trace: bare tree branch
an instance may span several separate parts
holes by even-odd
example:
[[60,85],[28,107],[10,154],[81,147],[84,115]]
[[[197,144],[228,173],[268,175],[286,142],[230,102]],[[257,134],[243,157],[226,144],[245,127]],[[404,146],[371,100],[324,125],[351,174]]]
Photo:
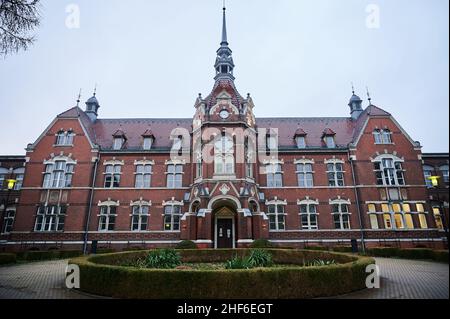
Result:
[[11,53],[16,53],[20,50],[27,50],[30,45],[32,45],[35,40],[34,35],[29,35],[40,23],[40,0],[0,0],[0,56],[5,56]]

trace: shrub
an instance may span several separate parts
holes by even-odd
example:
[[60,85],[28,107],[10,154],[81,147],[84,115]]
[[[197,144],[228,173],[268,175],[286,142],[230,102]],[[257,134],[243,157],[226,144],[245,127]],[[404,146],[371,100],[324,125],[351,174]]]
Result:
[[262,249],[255,249],[251,250],[250,255],[247,260],[248,265],[253,268],[256,267],[269,267],[273,265],[272,254],[266,250]]
[[449,251],[447,250],[435,250],[437,251],[433,251],[433,260],[440,262],[444,262],[448,263],[449,261]]
[[237,256],[235,256],[230,260],[225,263],[225,268],[228,269],[250,269],[251,267],[251,265],[249,263],[247,258],[241,258]]
[[333,260],[329,260],[315,259],[315,260],[307,262],[304,265],[307,267],[327,266],[336,264],[337,263]]
[[182,241],[176,245],[176,249],[196,249],[198,248],[196,244],[192,241],[188,240],[183,240],[185,241]]
[[57,259],[65,259],[77,257],[82,255],[82,251],[74,250],[61,251],[57,250],[43,251],[37,251],[33,250],[31,251],[21,252],[17,253],[17,259],[24,261],[39,261]]
[[304,248],[308,250],[325,251],[329,251],[329,247],[323,246],[309,246],[307,247]]
[[448,262],[449,258],[449,252],[442,250],[436,250],[420,248],[406,249],[402,249],[391,247],[387,247],[381,248],[375,248],[367,249],[366,254],[371,256],[388,258],[391,257],[411,259],[427,259],[442,262]]
[[175,268],[181,264],[181,258],[178,252],[172,249],[159,249],[161,250],[156,250],[149,253],[146,259],[146,267],[148,268],[167,269],[171,269]]
[[108,248],[100,248],[99,250],[98,248],[96,254],[107,254],[114,253],[115,251],[114,249]]
[[0,265],[4,265],[16,263],[16,255],[11,253],[0,253]]
[[353,251],[351,246],[334,246],[336,247],[332,247],[331,250],[334,251],[338,252],[349,253],[353,252]]
[[251,248],[272,248],[273,246],[273,245],[269,240],[265,239],[257,239],[251,244]]

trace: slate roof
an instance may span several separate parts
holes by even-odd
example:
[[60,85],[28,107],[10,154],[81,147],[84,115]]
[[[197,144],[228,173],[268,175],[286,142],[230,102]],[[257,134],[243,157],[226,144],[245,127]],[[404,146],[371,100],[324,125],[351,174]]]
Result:
[[[319,148],[324,147],[323,137],[324,133],[335,134],[336,143],[337,147],[345,147],[356,140],[368,116],[390,116],[390,113],[372,105],[367,107],[356,121],[349,117],[329,117],[307,118],[296,117],[284,118],[256,118],[257,128],[278,129],[279,147],[284,148],[296,148],[295,139],[296,133],[305,134],[308,147],[313,148]],[[113,135],[119,130],[128,138],[124,149],[135,150],[142,148],[142,140],[149,132],[155,136],[154,148],[169,148],[173,144],[169,136],[174,128],[183,128],[192,132],[192,118],[142,119],[98,119],[94,124],[80,107],[74,107],[59,115],[58,118],[80,118],[82,123],[93,143],[98,145],[103,149],[111,149],[113,144]],[[237,102],[241,102],[243,98],[237,94],[233,96]],[[212,98],[208,97],[210,103]],[[230,88],[232,92],[237,92]]]

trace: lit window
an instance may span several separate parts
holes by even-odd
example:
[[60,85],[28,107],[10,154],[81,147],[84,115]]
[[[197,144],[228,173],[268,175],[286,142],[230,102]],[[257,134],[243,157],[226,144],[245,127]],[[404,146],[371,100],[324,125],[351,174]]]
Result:
[[347,204],[332,204],[332,211],[334,222],[335,228],[338,229],[350,229],[350,216],[348,206]]
[[104,187],[107,188],[115,188],[120,186],[121,174],[121,165],[116,164],[118,165],[106,165],[105,170],[105,180]]
[[181,188],[182,186],[183,167],[184,166],[180,164],[174,165],[175,164],[171,164],[167,166],[167,188],[173,188],[171,189],[177,188]]
[[427,229],[428,228],[426,216],[425,214],[419,214],[419,216],[420,228],[425,229]]
[[301,225],[303,230],[313,230],[318,229],[317,206],[314,204],[301,204],[300,207]]
[[103,206],[100,208],[99,223],[99,231],[114,231],[117,214],[117,206]]
[[5,214],[3,222],[3,226],[2,233],[4,234],[8,234],[12,231],[14,223],[15,215],[15,210],[11,209],[7,209]]
[[411,208],[410,204],[403,204],[402,206],[404,214],[405,220],[406,228],[410,229],[414,229],[414,225],[412,216],[411,212]]
[[388,204],[382,204],[382,207],[383,217],[385,229],[391,229],[393,228],[392,223],[391,213]]
[[426,186],[429,188],[433,187],[432,181],[431,181],[430,177],[434,175],[434,168],[431,166],[425,165],[427,166],[423,166],[424,177]]
[[164,207],[164,230],[167,231],[179,231],[180,229],[180,220],[181,206],[177,205],[168,205]]
[[133,206],[132,209],[132,231],[146,231],[148,226],[149,210],[149,206],[144,205],[140,205],[138,206]]
[[404,223],[403,216],[401,212],[401,205],[399,204],[393,204],[392,206],[394,213],[394,217],[396,229],[403,229],[405,228]]
[[398,185],[405,185],[404,172],[400,161],[396,161],[391,158],[384,158],[379,161],[374,162],[376,178],[377,180],[377,185],[385,185],[389,186]]
[[444,230],[444,227],[440,210],[438,207],[433,207],[433,213],[436,225],[436,227],[440,230]]
[[267,164],[265,168],[266,168],[267,182],[267,187],[277,188],[278,187],[283,187],[283,178],[282,165],[280,164]]
[[135,182],[135,187],[138,188],[150,188],[151,186],[152,166],[153,165],[147,164],[138,164],[140,165],[136,165]]
[[68,160],[56,160],[55,162],[47,164],[45,166],[43,185],[44,188],[63,188],[72,186],[72,177],[74,173],[74,165],[72,162],[68,162]]
[[67,207],[63,205],[59,206],[55,205],[49,206],[42,206],[38,207],[38,209],[35,224],[35,232],[50,232],[63,231],[64,227],[65,219],[67,211]]
[[273,205],[268,205],[268,209],[269,225],[270,230],[278,231],[281,230],[285,230],[285,210],[284,205],[275,205],[271,204]]
[[297,171],[298,183],[299,187],[313,187],[313,169],[312,164],[297,164]]
[[331,163],[327,164],[327,169],[328,183],[330,187],[337,187],[344,186],[344,175],[343,164],[341,163]]

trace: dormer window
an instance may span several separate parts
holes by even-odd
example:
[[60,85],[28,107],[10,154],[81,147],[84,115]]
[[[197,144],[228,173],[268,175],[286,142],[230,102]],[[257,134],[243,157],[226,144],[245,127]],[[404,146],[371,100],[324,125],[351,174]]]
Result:
[[391,134],[392,134],[390,130],[386,129],[382,130],[378,129],[375,129],[373,133],[375,141],[375,144],[392,144],[392,139]]
[[325,136],[325,141],[327,148],[336,148],[335,140],[334,136]]
[[143,144],[143,149],[146,150],[150,150],[152,146],[153,142],[153,138],[149,137],[144,137]]
[[115,150],[121,150],[123,146],[124,140],[122,137],[116,137],[115,139],[114,137],[114,141],[113,148]]
[[306,132],[300,128],[299,127],[295,133],[294,138],[298,149],[305,149],[306,147]]

